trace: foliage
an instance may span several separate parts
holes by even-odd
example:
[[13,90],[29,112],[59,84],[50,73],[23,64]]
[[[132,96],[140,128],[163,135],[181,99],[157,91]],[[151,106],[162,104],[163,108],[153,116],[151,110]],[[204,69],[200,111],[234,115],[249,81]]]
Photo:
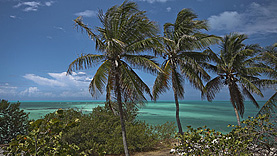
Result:
[[176,19],[174,23],[164,23],[164,37],[160,37],[163,44],[163,48],[156,51],[159,54],[163,56],[164,60],[161,67],[165,71],[159,73],[155,81],[153,88],[153,96],[155,101],[159,96],[159,95],[167,91],[171,85],[173,90],[176,106],[176,117],[179,133],[182,133],[182,129],[181,122],[179,116],[179,104],[178,99],[184,98],[185,91],[183,85],[186,79],[196,88],[202,90],[204,87],[202,80],[208,80],[210,77],[206,71],[202,67],[201,62],[205,60],[206,56],[202,53],[195,51],[201,50],[206,47],[217,42],[217,37],[210,35],[205,34],[201,31],[208,30],[208,23],[204,20],[196,20],[197,16],[192,10],[188,9],[182,9],[178,14]]
[[55,113],[60,117],[58,118],[50,118],[46,117],[43,119],[39,119],[35,121],[30,122],[30,129],[28,135],[19,135],[9,143],[9,148],[8,146],[6,150],[6,154],[19,155],[63,155],[70,154],[74,155],[79,148],[75,145],[60,141],[64,133],[68,132],[69,129],[78,125],[80,119],[76,118],[75,120],[70,120],[63,122],[59,119],[64,117],[63,110],[59,110]]
[[175,147],[177,153],[181,153],[184,155],[251,155],[255,154],[260,155],[273,155],[277,154],[277,145],[276,138],[277,134],[276,123],[269,123],[269,115],[265,113],[265,115],[254,118],[252,117],[242,122],[243,126],[242,127],[233,125],[232,127],[236,127],[229,133],[225,134],[209,129],[205,127],[201,127],[194,129],[188,125],[188,130],[184,134],[178,136],[180,140],[184,143]]
[[[276,91],[277,76],[277,44],[273,44],[275,45],[265,47],[260,54],[256,57],[254,58],[259,61],[260,61],[262,66],[266,66],[271,69],[274,71],[266,74],[271,79],[264,81],[256,81],[257,84],[263,87],[275,88]],[[258,113],[258,115],[268,113],[274,115],[276,112],[276,108],[277,108],[276,104],[277,98],[277,90],[269,99],[263,106]]]
[[18,135],[21,135],[26,134],[28,127],[28,114],[19,108],[20,104],[19,102],[12,104],[5,100],[1,100],[0,107],[0,144],[5,144],[9,142]]
[[221,40],[220,46],[221,46],[219,55],[215,53],[210,49],[205,51],[205,52],[215,64],[215,65],[210,64],[206,66],[214,71],[217,75],[216,77],[208,82],[205,87],[205,90],[202,95],[204,97],[206,96],[208,101],[212,101],[217,93],[224,87],[222,86],[227,86],[229,90],[230,98],[233,107],[236,114],[238,125],[240,125],[240,116],[243,117],[244,111],[244,103],[245,97],[249,99],[258,109],[259,106],[253,95],[254,94],[264,97],[259,87],[255,82],[261,81],[259,77],[263,73],[270,73],[274,71],[267,67],[261,66],[258,62],[253,59],[261,49],[258,45],[246,45],[243,43],[247,38],[247,36],[243,34],[231,33],[233,34],[225,35]]
[[[8,153],[19,154],[41,155],[42,153],[52,155],[56,154],[81,155],[94,155],[117,154],[123,154],[123,149],[121,128],[119,116],[115,116],[111,110],[107,107],[96,107],[91,114],[83,114],[80,112],[72,109],[66,110],[59,110],[55,113],[48,114],[42,119],[31,122],[31,124],[28,135],[18,135],[17,138],[12,141],[7,149]],[[135,120],[135,117],[130,117],[126,120],[127,142],[129,146],[129,150],[134,152],[151,150],[159,142],[172,138],[176,128],[173,123],[165,123],[164,125],[150,126],[144,122]],[[132,115],[136,117],[136,114]]]
[[[119,117],[114,115],[113,112],[106,107],[98,107],[94,108],[92,113],[87,115],[83,115],[78,126],[73,128],[67,133],[63,137],[63,141],[70,143],[76,144],[80,148],[80,152],[83,151],[87,154],[92,154],[97,155],[97,153],[101,154],[119,154],[123,153],[123,149],[121,129]],[[127,141],[130,151],[146,151],[151,149],[161,140],[160,133],[165,134],[165,136],[172,136],[173,132],[171,131],[165,132],[159,129],[165,129],[170,130],[172,124],[167,124],[156,126],[150,126],[145,123],[140,121],[136,121],[134,117],[129,117],[126,121]],[[158,129],[157,127],[162,127]]]
[[145,11],[140,11],[136,3],[134,2],[129,2],[126,0],[119,6],[116,5],[108,9],[105,14],[101,9],[98,14],[98,16],[102,27],[96,27],[96,32],[93,32],[91,28],[84,24],[81,16],[74,20],[77,28],[81,28],[81,30],[86,32],[90,38],[95,41],[95,49],[98,50],[99,54],[92,54],[82,55],[70,64],[67,73],[70,74],[75,70],[85,69],[90,68],[94,65],[102,63],[97,70],[89,86],[89,91],[95,98],[99,93],[102,94],[106,88],[106,101],[110,102],[113,95],[117,102],[118,113],[120,117],[125,155],[128,156],[129,154],[126,138],[125,121],[123,117],[123,108],[122,101],[130,101],[134,103],[142,103],[146,100],[145,93],[151,96],[150,90],[149,88],[136,73],[133,69],[136,68],[142,69],[151,73],[155,73],[161,70],[157,64],[153,59],[155,57],[148,55],[141,55],[140,53],[147,50],[153,50],[158,44],[158,40],[156,36],[157,32],[157,25],[146,17]]

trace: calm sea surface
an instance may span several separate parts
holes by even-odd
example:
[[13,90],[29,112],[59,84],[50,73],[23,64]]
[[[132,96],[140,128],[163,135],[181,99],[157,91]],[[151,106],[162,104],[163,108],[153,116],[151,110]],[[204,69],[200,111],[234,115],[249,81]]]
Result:
[[[180,101],[180,117],[182,125],[186,130],[186,126],[190,125],[195,128],[200,127],[205,125],[212,129],[214,129],[223,132],[227,132],[231,130],[226,126],[229,124],[236,124],[236,119],[234,111],[230,102],[228,101],[216,101],[212,102],[202,101]],[[104,101],[51,101],[47,102],[43,101],[22,101],[20,107],[26,112],[30,112],[29,119],[37,119],[43,117],[45,114],[53,112],[60,108],[66,109],[67,108],[76,108],[80,110],[85,113],[88,113],[92,111],[92,108],[99,106],[104,106]],[[171,121],[175,122],[175,105],[174,101],[160,101],[155,103],[154,102],[150,102],[141,108],[140,107],[138,118],[140,120],[144,120],[150,124],[162,124],[167,121]],[[247,101],[245,104],[245,109],[244,120],[249,116],[255,116],[258,110],[252,103]],[[265,102],[261,101],[259,103],[261,107]]]

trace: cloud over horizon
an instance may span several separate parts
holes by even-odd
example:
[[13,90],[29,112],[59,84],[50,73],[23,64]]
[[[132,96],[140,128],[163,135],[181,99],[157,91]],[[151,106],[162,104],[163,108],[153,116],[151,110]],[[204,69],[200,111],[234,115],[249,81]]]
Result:
[[276,1],[266,5],[262,5],[258,3],[254,2],[247,6],[246,10],[242,12],[234,11],[227,11],[223,12],[218,15],[214,15],[209,17],[208,20],[212,30],[221,31],[228,31],[232,32],[233,31],[250,35],[254,34],[258,34],[277,33],[277,3]]

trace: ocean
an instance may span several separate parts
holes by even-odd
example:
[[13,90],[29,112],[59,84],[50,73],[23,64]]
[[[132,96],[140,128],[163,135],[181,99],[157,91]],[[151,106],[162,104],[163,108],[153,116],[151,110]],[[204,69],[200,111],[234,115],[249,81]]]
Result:
[[[236,125],[237,123],[234,110],[230,102],[228,101],[215,101],[211,102],[205,101],[180,101],[180,120],[185,131],[187,126],[191,126],[195,128],[204,126],[205,125],[209,128],[225,133],[230,131],[232,129],[227,127],[229,124]],[[48,113],[51,113],[55,111],[60,108],[66,109],[69,108],[75,108],[85,113],[90,113],[92,109],[98,106],[104,106],[104,101],[22,101],[20,107],[26,112],[30,113],[29,118],[32,119],[37,119],[41,118]],[[157,103],[149,102],[139,109],[138,120],[141,120],[152,125],[163,124],[168,121],[172,121],[175,122],[175,105],[174,101],[158,101]],[[245,101],[245,111],[243,119],[247,119],[248,116],[255,116],[259,110],[249,101]],[[259,101],[260,107],[266,102]]]

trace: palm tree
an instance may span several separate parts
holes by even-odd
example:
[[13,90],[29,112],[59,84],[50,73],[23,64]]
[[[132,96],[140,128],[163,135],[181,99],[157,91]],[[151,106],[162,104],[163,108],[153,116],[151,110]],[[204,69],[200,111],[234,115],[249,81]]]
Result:
[[240,116],[243,117],[244,111],[244,98],[245,96],[250,99],[255,106],[259,109],[259,106],[252,94],[254,93],[262,97],[264,96],[258,87],[254,82],[261,80],[257,77],[261,75],[258,73],[264,72],[269,70],[268,68],[262,67],[257,64],[257,62],[253,60],[254,55],[260,50],[259,45],[246,45],[242,43],[247,39],[247,35],[233,33],[225,36],[221,41],[220,47],[221,49],[219,55],[215,54],[212,50],[207,50],[206,52],[212,59],[216,65],[210,65],[214,70],[217,74],[217,76],[206,84],[206,89],[202,96],[206,96],[208,101],[212,101],[217,93],[221,90],[223,86],[227,86],[229,90],[230,98],[233,107],[236,115],[238,125],[240,126]]
[[176,106],[176,119],[178,127],[179,133],[181,134],[183,133],[181,124],[179,116],[179,104],[178,100],[184,98],[184,89],[183,85],[185,78],[189,80],[192,85],[196,88],[202,90],[204,86],[201,79],[207,80],[210,78],[199,62],[205,60],[205,55],[199,52],[195,52],[194,50],[201,49],[211,44],[216,42],[216,37],[207,35],[201,32],[203,30],[207,30],[208,28],[206,21],[202,20],[194,20],[198,16],[188,9],[182,9],[178,14],[175,23],[168,23],[164,24],[164,37],[162,37],[164,48],[156,52],[163,56],[165,60],[162,65],[163,73],[159,73],[155,81],[153,88],[153,96],[155,101],[158,98],[160,94],[168,90],[171,82]]
[[146,100],[144,93],[151,95],[150,89],[148,87],[135,72],[132,68],[142,69],[155,74],[160,68],[152,59],[155,57],[147,55],[142,55],[140,52],[153,49],[158,43],[156,36],[157,28],[155,24],[147,18],[144,11],[138,10],[136,3],[125,1],[121,6],[114,6],[107,10],[105,14],[100,10],[98,16],[103,27],[96,27],[97,34],[93,32],[91,28],[84,24],[81,17],[75,19],[76,26],[81,28],[81,30],[86,32],[91,39],[95,41],[96,45],[96,50],[98,50],[100,54],[92,54],[82,55],[71,63],[68,70],[69,75],[74,70],[86,69],[101,63],[94,76],[89,86],[89,90],[92,96],[96,97],[100,93],[101,95],[106,87],[107,97],[107,101],[111,100],[113,95],[117,102],[121,124],[125,156],[128,156],[129,154],[126,138],[126,133],[123,112],[123,101],[134,102],[142,102]]
[[[259,85],[268,87],[268,86],[270,87],[275,84],[277,83],[277,43],[274,44],[274,45],[266,47],[260,55],[255,58],[258,58],[256,59],[265,62],[262,64],[267,66],[267,67],[272,69],[272,73],[271,71],[269,74],[267,74],[269,78],[273,78],[270,80],[264,80],[257,82]],[[273,114],[276,112],[277,93],[277,90],[269,99],[263,106],[257,114],[257,115],[266,113]],[[274,89],[276,90],[276,88]]]

